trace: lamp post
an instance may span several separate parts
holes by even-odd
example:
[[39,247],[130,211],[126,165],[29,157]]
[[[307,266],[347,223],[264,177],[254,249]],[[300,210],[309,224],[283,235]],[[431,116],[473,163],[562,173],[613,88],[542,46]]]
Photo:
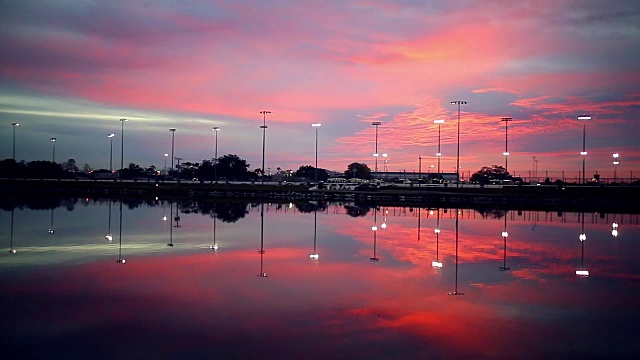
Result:
[[262,165],[261,172],[262,174],[261,179],[261,183],[264,184],[265,166],[265,151],[266,129],[267,129],[266,122],[266,116],[267,114],[271,114],[271,111],[264,110],[259,112],[264,115],[263,116],[263,125],[259,127],[263,129],[262,150]]
[[55,163],[55,146],[57,139],[54,137],[50,138],[50,140],[52,144],[52,162]]
[[582,152],[579,153],[582,157],[582,184],[586,184],[585,163],[587,153],[586,148],[586,121],[592,119],[590,115],[582,115],[577,117],[578,120],[584,120],[583,125],[583,133]]
[[129,121],[127,120],[129,119],[123,118],[120,119],[121,125],[121,161],[120,168],[121,166],[120,173],[120,181],[122,182],[123,161],[124,149],[124,123]]
[[377,159],[379,155],[378,152],[378,148],[377,144],[378,140],[378,128],[381,124],[381,122],[379,121],[375,121],[370,124],[373,126],[375,126],[375,151],[373,155],[375,159],[375,173],[379,172],[378,171],[377,164]]
[[212,128],[212,132],[213,130],[215,134],[215,147],[214,156],[215,160],[214,169],[214,178],[216,182],[218,179],[217,175],[218,161],[218,132],[220,131],[220,127],[217,127],[217,126]]
[[115,135],[114,133],[111,133],[107,135],[107,139],[108,137],[110,140],[110,172],[114,171],[113,170],[112,167],[112,163],[113,143],[113,139]]
[[504,230],[501,235],[502,235],[504,244],[503,249],[503,266],[499,267],[500,272],[501,271],[505,271],[510,270],[510,268],[506,266],[507,245],[508,232],[507,229],[507,212],[505,212],[504,219]]
[[617,167],[619,163],[619,155],[618,153],[614,153],[613,155],[614,173],[614,183],[618,182],[617,181]]
[[315,128],[315,182],[317,185],[318,181],[318,131],[322,124],[318,123],[311,124],[313,125],[311,126]]
[[174,168],[174,150],[175,138],[175,134],[176,128],[170,128],[169,131],[170,131],[172,135],[171,150],[171,170],[175,169]]
[[453,105],[457,105],[458,107],[457,124],[457,151],[456,172],[457,176],[456,183],[456,187],[459,187],[460,178],[459,174],[460,164],[460,111],[461,105],[464,105],[468,103],[465,101],[458,100],[456,101],[451,101],[450,104]]
[[169,174],[168,173],[167,168],[167,158],[169,154],[168,153],[164,153],[164,165],[165,175]]
[[16,128],[21,125],[20,124],[16,122],[11,124],[13,128],[13,148],[12,157],[15,162],[15,152],[16,134]]
[[505,157],[505,172],[509,173],[508,172],[508,158],[509,154],[508,149],[508,123],[513,120],[512,119],[511,117],[502,117],[501,119],[505,124],[505,152],[504,150],[503,154]]
[[442,119],[438,119],[433,121],[435,122],[433,123],[438,124],[438,149],[436,155],[438,159],[437,165],[438,179],[440,179],[440,161],[442,156],[441,149],[441,126],[445,121]]

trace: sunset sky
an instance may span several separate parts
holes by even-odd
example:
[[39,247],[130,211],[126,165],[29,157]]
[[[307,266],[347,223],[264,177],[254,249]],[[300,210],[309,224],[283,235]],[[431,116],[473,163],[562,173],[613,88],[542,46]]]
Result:
[[267,110],[266,168],[294,169],[314,163],[315,133],[311,123],[323,123],[319,131],[319,167],[343,172],[351,161],[364,162],[374,169],[375,129],[370,122],[379,120],[378,153],[388,153],[388,171],[418,171],[420,156],[424,173],[436,162],[438,134],[434,119],[442,119],[442,171],[455,172],[457,109],[450,100],[468,101],[461,109],[460,163],[463,174],[486,165],[504,165],[505,129],[500,117],[513,117],[509,125],[509,172],[528,177],[536,157],[539,176],[548,170],[550,176],[577,177],[582,168],[582,126],[577,116],[588,113],[594,118],[586,124],[587,175],[597,172],[608,178],[613,175],[612,153],[620,153],[619,177],[640,176],[640,4],[636,1],[419,1],[415,0],[233,1],[29,1],[1,1],[0,26],[0,112],[2,116],[0,158],[12,158],[12,122],[21,123],[16,130],[16,160],[52,160],[51,137],[56,137],[56,161],[72,158],[96,168],[109,168],[109,133],[114,133],[114,167],[119,167],[121,138],[120,117],[129,119],[124,128],[124,162],[163,167],[164,155],[172,150],[169,128],[175,128],[175,156],[191,162],[213,157],[214,141],[213,126],[219,126],[218,155],[233,153],[247,160],[253,169],[261,166],[262,110]]

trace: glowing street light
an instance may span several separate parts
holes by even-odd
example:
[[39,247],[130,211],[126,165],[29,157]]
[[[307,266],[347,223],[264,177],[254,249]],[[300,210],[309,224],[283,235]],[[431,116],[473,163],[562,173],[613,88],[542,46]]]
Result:
[[15,153],[16,135],[16,128],[21,125],[20,124],[16,122],[11,124],[13,128],[13,148],[12,157],[15,162]]
[[373,155],[375,159],[375,170],[376,174],[378,172],[377,163],[378,155],[379,157],[378,150],[378,128],[382,123],[379,121],[375,121],[370,124],[373,126],[375,126],[376,131],[375,132],[375,151]]
[[593,118],[589,115],[582,115],[577,117],[578,120],[584,120],[583,125],[583,141],[582,152],[581,150],[580,154],[582,157],[582,184],[586,184],[585,164],[587,152],[586,149],[586,121],[590,120]]
[[456,183],[456,187],[459,187],[460,177],[459,171],[460,167],[460,111],[461,105],[465,105],[468,103],[465,101],[458,100],[456,101],[451,101],[450,104],[453,105],[457,105],[458,107],[457,126],[457,153],[456,172],[457,176]]
[[123,164],[124,150],[124,123],[129,121],[125,118],[121,118],[119,121],[121,122],[121,158],[120,171],[121,169],[120,176],[120,180],[122,183],[122,171],[124,168]]
[[311,125],[313,126],[311,127],[315,128],[315,182],[317,185],[318,181],[318,131],[321,126],[321,124],[319,123],[315,123]]
[[214,167],[214,178],[216,182],[218,179],[217,175],[218,161],[218,134],[221,128],[216,126],[212,128],[212,132],[213,130],[215,134],[215,147],[214,156],[215,160]]
[[436,155],[438,159],[437,168],[438,176],[438,180],[440,177],[440,163],[442,155],[441,150],[441,125],[446,121],[442,119],[437,119],[433,121],[435,122],[433,123],[438,124],[438,149]]
[[261,179],[261,183],[264,184],[265,166],[265,151],[266,129],[267,129],[266,122],[266,115],[273,113],[270,111],[264,110],[259,112],[264,115],[263,116],[263,125],[259,127],[263,129],[262,150],[262,165],[261,172],[262,174]]
[[52,144],[52,162],[55,163],[55,146],[57,139],[54,137],[50,138],[50,140]]
[[503,117],[502,116],[501,121],[505,122],[505,152],[504,150],[503,154],[505,157],[505,172],[508,172],[508,158],[509,154],[508,149],[508,123],[513,120],[512,119],[511,117]]
[[175,136],[176,128],[170,128],[169,131],[170,131],[172,135],[171,150],[171,170],[174,170],[174,152]]
[[614,173],[614,183],[617,182],[617,167],[620,162],[619,159],[619,153],[614,153],[613,155]]
[[611,233],[613,237],[617,237],[619,233],[618,234],[618,230],[619,224],[618,223],[614,221],[612,224],[612,229]]
[[113,138],[115,137],[115,133],[111,133],[107,135],[107,138],[110,139],[110,172],[113,172],[112,166],[113,156],[112,158],[113,150]]

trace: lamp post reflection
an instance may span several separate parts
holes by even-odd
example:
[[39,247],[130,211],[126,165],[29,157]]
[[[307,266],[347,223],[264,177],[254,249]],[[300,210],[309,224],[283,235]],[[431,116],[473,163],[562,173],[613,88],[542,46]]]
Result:
[[48,229],[48,233],[51,235],[53,235],[55,231],[54,228],[54,209],[53,207],[50,211],[50,226]]
[[440,226],[439,228],[440,218],[440,208],[436,209],[437,213],[436,218],[436,229],[435,227],[434,232],[436,235],[436,260],[432,262],[432,266],[434,270],[441,270],[443,266],[442,262],[439,261],[439,235],[441,231]]
[[378,231],[377,222],[377,208],[378,207],[374,208],[374,224],[371,229],[373,232],[373,255],[370,259],[371,262],[379,262],[379,259],[376,254],[377,246],[377,229]]
[[[176,215],[172,219],[170,222],[170,231],[169,242],[167,245],[168,247],[172,247],[174,246],[173,241],[173,226],[174,228],[173,222],[175,219],[176,223],[175,227],[180,227],[179,222],[180,219],[179,214],[179,207],[177,203],[176,204]],[[173,202],[171,202],[170,205],[170,217],[172,216],[173,212]]]
[[579,215],[581,215],[581,232],[579,236],[579,238],[581,245],[581,261],[580,268],[575,271],[575,274],[579,277],[583,277],[585,278],[589,276],[589,271],[585,268],[584,263],[584,244],[586,240],[585,225],[585,213],[583,212]]
[[14,224],[14,212],[15,208],[12,208],[11,212],[10,223],[10,244],[9,253],[12,254],[16,254],[17,252],[13,245]]
[[502,233],[503,241],[504,242],[503,249],[503,266],[499,267],[500,271],[505,271],[510,270],[510,268],[506,266],[507,246],[507,239],[508,235],[507,226],[507,211],[505,211],[504,218],[504,229]]
[[459,218],[460,210],[456,208],[455,229],[455,285],[454,290],[453,292],[449,292],[448,295],[464,295],[464,293],[458,291],[458,260],[459,238]]
[[313,253],[309,254],[309,258],[316,261],[319,259],[319,255],[317,252],[317,209],[315,209],[314,214],[314,225],[313,246]]
[[612,225],[612,229],[611,234],[613,237],[617,237],[619,233],[618,232],[619,224],[617,223],[615,219],[615,215],[614,214],[614,219]]
[[263,258],[265,253],[264,246],[264,203],[261,203],[261,208],[260,217],[261,221],[260,238],[260,251],[259,249],[260,257],[260,273],[256,275],[259,277],[265,278],[269,276],[266,274],[268,273],[264,272],[264,260]]
[[118,258],[117,263],[123,264],[127,262],[126,261],[122,256],[122,220],[123,218],[122,213],[122,209],[123,203],[121,199],[119,206],[119,241]]
[[113,239],[111,231],[111,227],[112,211],[112,201],[113,200],[109,199],[108,210],[108,231],[106,236],[105,237],[110,243]]
[[216,214],[213,214],[213,243],[209,248],[213,251],[217,251],[219,247],[218,246],[216,240],[216,225],[217,221]]

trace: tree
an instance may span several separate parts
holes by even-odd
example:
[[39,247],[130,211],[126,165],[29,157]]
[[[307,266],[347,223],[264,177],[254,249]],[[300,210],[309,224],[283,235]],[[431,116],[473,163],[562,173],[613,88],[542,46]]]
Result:
[[[316,168],[312,166],[306,165],[308,166],[302,166],[295,172],[295,176],[300,177],[309,178],[307,179],[315,180]],[[317,171],[318,181],[325,181],[329,178],[327,170],[318,168]]]
[[76,164],[76,160],[74,159],[68,159],[68,160],[64,162],[61,164],[64,171],[73,173],[78,172],[79,169],[78,168]]
[[512,175],[509,174],[504,167],[496,165],[492,165],[491,167],[487,166],[483,167],[471,176],[471,181],[477,183],[484,184],[488,184],[492,180],[507,180],[512,179]]
[[345,172],[345,177],[348,179],[352,178],[367,179],[373,179],[370,168],[366,164],[354,162],[354,163],[349,164],[347,169]]
[[216,166],[218,167],[217,171],[219,177],[223,177],[229,180],[241,180],[251,176],[248,173],[249,165],[246,160],[242,159],[234,154],[228,154],[219,158]]

